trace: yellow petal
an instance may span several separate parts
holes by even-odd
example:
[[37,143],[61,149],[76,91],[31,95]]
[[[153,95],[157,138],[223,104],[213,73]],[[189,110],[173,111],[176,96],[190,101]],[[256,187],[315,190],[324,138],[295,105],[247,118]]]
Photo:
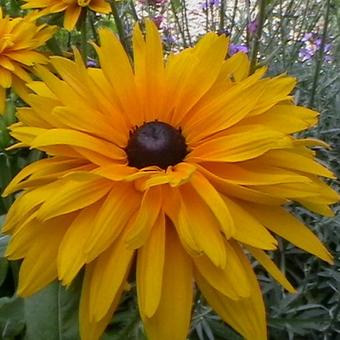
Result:
[[144,118],[147,122],[158,118],[162,120],[161,113],[163,112],[164,84],[164,74],[163,55],[162,42],[156,26],[151,20],[146,20],[146,39],[145,44],[138,25],[135,26],[133,37],[134,45],[135,73],[136,84],[145,113]]
[[40,134],[37,138],[33,140],[32,147],[37,148],[41,148],[45,146],[56,145],[62,145],[75,146],[90,150],[103,155],[110,158],[124,160],[126,156],[124,151],[113,144],[87,134],[79,132],[74,130],[66,129],[52,129]]
[[[131,127],[142,123],[142,118],[140,110],[139,99],[137,92],[132,69],[127,55],[119,41],[109,29],[100,29],[99,34],[101,43],[101,47],[96,47],[96,50],[99,57],[101,67],[107,79],[110,83],[120,101],[123,110],[125,114],[131,122]],[[112,67],[112,65],[119,65],[119,67]]]
[[[235,233],[233,236],[233,238],[243,243],[256,247],[269,250],[276,249],[277,245],[277,241],[267,230],[261,223],[244,209],[242,207],[242,201],[235,201],[225,196],[222,197],[226,203],[234,221],[235,227]],[[270,206],[266,208],[271,209]]]
[[227,238],[230,238],[234,234],[235,230],[234,222],[226,204],[225,203],[218,192],[210,182],[200,173],[196,172],[192,177],[190,182],[195,190],[212,211],[216,217],[220,224],[223,231]]
[[[117,108],[112,100],[112,96],[107,97],[89,74],[84,64],[81,56],[78,50],[74,49],[75,62],[69,60],[65,58],[57,57],[51,57],[52,64],[66,82],[83,100],[88,108],[80,111],[79,109],[67,107],[63,110],[71,110],[73,113],[65,115],[65,118],[73,118],[74,121],[79,121],[80,126],[77,128],[89,129],[92,134],[98,134],[98,131],[102,131],[103,137],[109,140],[112,139],[121,146],[126,146],[127,142],[129,128],[126,124],[120,112],[117,112]],[[71,123],[64,119],[63,123],[67,125]],[[73,124],[72,127],[77,129],[76,124]],[[90,91],[92,96],[87,96]],[[59,118],[60,112],[56,117]]]
[[78,210],[90,205],[97,201],[107,194],[111,187],[110,183],[105,180],[100,179],[96,179],[91,181],[68,181],[65,183],[61,182],[61,187],[51,196],[45,197],[46,200],[39,210],[37,218],[42,220],[46,220],[56,216]]
[[66,30],[71,31],[75,28],[77,22],[80,16],[82,8],[76,4],[72,5],[70,5],[65,11],[64,17],[64,21],[63,25]]
[[263,186],[254,186],[255,189],[269,194],[275,197],[280,197],[288,199],[292,199],[292,200],[300,198],[313,198],[319,196],[318,190],[318,186],[313,183],[284,183],[282,184],[271,185]]
[[267,164],[288,169],[298,170],[303,172],[331,178],[335,178],[331,171],[316,161],[296,152],[288,150],[272,150],[258,159],[258,162]]
[[257,157],[272,149],[280,149],[291,146],[291,139],[283,134],[279,132],[260,126],[243,126],[234,130],[234,133],[230,131],[230,134],[220,137],[213,138],[195,147],[191,153],[186,157],[188,161],[198,162],[202,161],[219,162],[237,162],[252,159]]
[[151,340],[185,340],[188,333],[191,316],[193,289],[192,264],[190,259],[182,247],[173,228],[167,228],[163,278],[162,293],[159,305],[154,315],[150,318],[142,316],[147,336]]
[[3,114],[5,110],[6,100],[6,89],[2,87],[0,87],[0,115],[2,115]]
[[126,280],[134,253],[134,250],[127,249],[125,242],[125,234],[123,233],[105,252],[101,254],[95,262],[90,287],[90,303],[89,307],[90,317],[93,321],[99,321],[104,318],[110,307],[119,293],[122,285]]
[[223,178],[217,176],[203,167],[199,166],[199,170],[215,187],[218,191],[224,195],[229,196],[247,201],[269,205],[269,206],[276,205],[281,205],[285,203],[285,199],[275,198],[268,194],[255,190],[251,188],[233,183]]
[[248,340],[267,340],[267,335],[266,318],[264,305],[261,292],[255,275],[250,264],[240,248],[235,243],[233,247],[242,263],[244,269],[246,270],[251,289],[251,293],[249,298],[240,299],[235,301],[227,297],[216,290],[198,273],[196,273],[196,277],[199,288],[213,309],[219,314],[221,318]]
[[114,164],[110,163],[109,165],[99,167],[92,172],[113,181],[134,181],[145,176],[149,178],[150,174],[160,172],[157,170],[139,171],[139,169],[128,166],[124,164]]
[[216,266],[223,268],[225,267],[227,254],[225,248],[224,239],[221,232],[222,227],[210,209],[200,196],[189,186],[182,186],[180,189],[182,206],[178,222],[182,225],[182,230],[188,230],[192,238],[199,248],[201,250],[205,253],[214,264]]
[[137,291],[140,313],[149,318],[153,316],[159,304],[162,291],[163,271],[165,247],[165,218],[164,214],[160,214],[154,226],[146,243],[138,250],[136,279],[137,281]]
[[146,191],[143,197],[138,213],[135,218],[127,235],[126,241],[129,247],[136,249],[140,247],[145,243],[154,224],[155,223],[160,211],[162,202],[162,196],[160,187],[153,187]]
[[103,318],[98,321],[93,320],[90,316],[90,296],[91,284],[93,280],[93,275],[95,263],[91,263],[90,265],[87,265],[84,277],[79,310],[79,321],[81,340],[96,340],[100,338],[111,319],[114,312],[119,304],[120,298],[124,289],[126,282],[123,282],[119,288],[116,295],[109,308],[109,309],[103,317]]
[[252,164],[249,162],[244,162],[240,163],[202,163],[201,165],[210,172],[219,177],[226,180],[230,183],[249,186],[258,185],[264,185],[288,183],[311,183],[311,181],[308,177],[295,172],[284,169],[278,168],[264,164]]
[[16,199],[8,213],[6,217],[5,223],[2,229],[2,232],[13,232],[39,208],[41,204],[45,201],[47,197],[53,196],[56,189],[60,186],[60,182],[55,182],[30,190],[24,193]]
[[5,88],[10,88],[11,86],[12,81],[11,72],[8,70],[0,66],[0,87]]
[[303,224],[297,219],[284,210],[284,208],[278,207],[271,207],[270,209],[259,205],[252,205],[247,203],[244,207],[262,223],[269,229],[298,247],[310,253],[315,255],[332,264],[333,261],[331,256],[327,250],[316,236]]
[[109,3],[104,0],[91,0],[89,4],[89,8],[92,10],[96,12],[101,13],[107,14],[111,12],[111,7]]
[[168,86],[169,88],[168,101],[170,109],[174,108],[172,124],[178,126],[187,113],[210,88],[215,81],[220,71],[227,49],[227,41],[226,37],[222,35],[218,37],[215,33],[209,33],[202,38],[190,54],[184,53],[182,60],[184,61],[183,66],[183,70],[176,68],[168,68]]
[[87,258],[87,262],[91,261],[95,258],[112,244],[121,232],[124,227],[125,227],[135,211],[137,211],[140,203],[141,197],[131,186],[125,183],[116,183],[112,188],[105,200],[99,209],[97,215],[92,221],[92,229],[89,237],[85,245],[85,250]]
[[64,285],[69,285],[86,262],[86,255],[84,250],[85,242],[87,241],[92,230],[93,220],[102,202],[100,201],[82,210],[69,227],[62,240],[59,249],[57,262],[58,270],[58,277]]
[[187,182],[189,182],[197,167],[193,164],[182,162],[172,166],[168,167],[165,173],[162,170],[153,172],[149,171],[150,176],[145,176],[138,184],[138,188],[143,191],[151,187],[156,186],[163,184],[168,184],[172,187],[176,187],[181,185]]
[[46,132],[46,129],[39,128],[35,127],[30,127],[22,126],[21,122],[16,124],[10,126],[11,131],[11,135],[15,138],[21,141],[27,145],[30,145],[37,136]]
[[308,209],[318,214],[328,217],[334,217],[335,215],[334,211],[326,204],[315,203],[306,201],[307,200],[300,199],[296,201]]
[[250,82],[248,77],[244,82],[240,82],[220,95],[212,95],[211,98],[207,98],[205,104],[193,109],[193,113],[189,116],[187,121],[183,125],[183,131],[186,133],[189,143],[195,143],[211,135],[213,135],[230,127],[241,121],[253,109],[255,104],[259,99],[264,90],[264,84],[253,79],[254,84]]
[[260,99],[256,103],[253,110],[249,114],[250,116],[260,114],[266,111],[278,103],[282,101],[289,100],[290,98],[289,94],[291,93],[294,88],[296,84],[296,79],[292,77],[285,75],[280,75],[270,79],[265,79],[261,81],[265,84],[265,90]]
[[235,54],[229,58],[225,61],[222,67],[221,73],[225,75],[231,75],[233,79],[237,80],[235,81],[240,81],[248,77],[250,64],[249,60],[246,54],[241,52]]
[[69,159],[67,160],[57,157],[53,158],[49,158],[40,160],[36,162],[30,164],[24,168],[14,177],[10,183],[6,188],[2,194],[4,197],[18,190],[18,185],[23,182],[27,181],[28,178],[40,178],[43,176],[59,173],[64,170],[69,170],[82,164],[83,162],[80,160]]
[[221,293],[231,299],[236,300],[249,297],[251,292],[250,284],[246,273],[240,260],[234,250],[226,240],[225,245],[227,256],[226,266],[223,268],[218,268],[205,256],[201,256],[193,258],[195,265],[197,269],[207,282]]
[[280,271],[272,260],[267,256],[265,252],[259,249],[253,247],[247,246],[247,248],[250,252],[261,265],[265,268],[267,272],[271,274],[274,279],[278,282],[286,289],[291,293],[297,292],[287,279],[284,274]]
[[[40,228],[39,237],[35,237],[27,251],[25,258],[21,266],[19,274],[19,285],[16,293],[21,296],[28,296],[33,294],[44,287],[51,282],[57,277],[57,267],[56,260],[60,243],[70,223],[70,217],[66,215],[49,221],[45,228]],[[42,249],[44,253],[42,257]]]
[[190,255],[195,256],[200,255],[202,251],[194,239],[192,234],[192,230],[189,225],[186,218],[184,218],[183,209],[183,204],[179,190],[176,188],[170,188],[165,186],[161,189],[163,189],[163,209],[166,215],[169,219],[168,223],[176,228],[176,230],[183,246]]
[[328,149],[331,149],[330,145],[324,141],[314,138],[305,138],[301,139],[298,139],[294,140],[294,145],[299,146],[303,146],[311,148],[314,147],[320,147]]
[[25,257],[26,254],[30,247],[30,245],[35,239],[37,234],[41,231],[39,230],[45,228],[44,224],[36,220],[36,213],[32,213],[30,217],[19,226],[13,233],[9,243],[6,249],[5,255],[8,259],[13,260],[17,260]]
[[252,116],[248,118],[243,121],[244,124],[260,124],[265,125],[271,128],[288,134],[297,132],[311,127],[317,123],[317,119],[318,113],[307,108],[297,106],[293,105],[285,105],[277,105],[272,108],[264,113],[260,115]]

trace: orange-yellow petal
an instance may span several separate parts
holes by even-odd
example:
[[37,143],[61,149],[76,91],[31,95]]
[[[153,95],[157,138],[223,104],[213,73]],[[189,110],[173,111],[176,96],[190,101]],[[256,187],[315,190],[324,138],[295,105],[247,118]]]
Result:
[[[143,317],[144,325],[148,339],[153,340],[185,340],[188,334],[191,315],[193,292],[193,283],[192,264],[189,257],[182,247],[173,228],[170,225],[167,229],[164,265],[164,269],[162,289],[162,293],[159,305],[155,313],[151,318]],[[169,306],[171,306],[171,312],[169,312]]]

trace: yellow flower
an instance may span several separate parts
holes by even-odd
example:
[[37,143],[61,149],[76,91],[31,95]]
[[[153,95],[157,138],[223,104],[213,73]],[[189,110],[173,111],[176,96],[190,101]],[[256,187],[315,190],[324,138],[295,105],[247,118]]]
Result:
[[265,252],[277,248],[276,234],[331,264],[331,256],[315,235],[283,207],[293,200],[318,213],[331,216],[329,205],[337,201],[340,197],[318,177],[333,177],[332,173],[314,159],[314,152],[308,147],[325,144],[314,139],[295,139],[292,134],[316,124],[317,112],[294,105],[290,95],[296,80],[287,76],[263,79],[265,68],[248,77],[249,62],[242,52],[226,60],[227,38],[213,33],[206,34],[196,46],[170,56],[164,61],[161,41],[157,29],[151,22],[147,22],[145,40],[137,25],[133,32],[134,68],[116,37],[107,28],[99,31],[101,46],[96,48],[102,68],[86,68],[77,50],[74,62],[61,57],[50,58],[57,76],[41,65],[35,68],[42,81],[28,84],[34,93],[25,98],[30,107],[17,109],[20,122],[11,127],[12,136],[20,140],[19,147],[26,146],[45,151],[50,157],[29,165],[16,176],[6,190],[5,195],[22,189],[21,194],[10,209],[4,228],[12,237],[6,254],[11,260],[23,258],[19,280],[18,294],[24,297],[34,293],[56,279],[68,286],[83,266],[85,271],[80,308],[81,339],[97,339],[103,332],[118,304],[131,270],[135,269],[139,309],[149,340],[186,340],[191,315],[193,294],[196,286],[222,319],[248,339],[267,339],[265,310],[259,285],[244,250],[249,253],[280,283],[291,293],[295,290]]
[[21,6],[24,9],[42,9],[41,15],[46,15],[60,12],[64,12],[64,28],[69,31],[73,30],[77,22],[81,15],[83,8],[88,7],[92,10],[99,13],[107,14],[111,12],[111,8],[109,4],[106,0],[23,0],[27,3]]
[[8,16],[3,17],[2,9],[0,6],[0,114],[4,112],[6,97],[6,89],[13,87],[14,90],[21,93],[20,89],[25,82],[31,81],[29,74],[30,67],[36,64],[44,64],[48,62],[47,58],[35,50],[37,48],[43,45],[55,32],[55,28],[51,26],[43,25],[38,26],[34,23],[33,14],[23,18],[11,18]]

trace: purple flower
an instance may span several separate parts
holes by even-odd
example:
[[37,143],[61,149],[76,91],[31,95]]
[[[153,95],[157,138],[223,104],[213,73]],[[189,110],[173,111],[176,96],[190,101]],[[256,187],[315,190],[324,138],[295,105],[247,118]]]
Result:
[[248,27],[248,31],[251,35],[252,34],[256,33],[258,26],[258,22],[255,18],[255,20],[253,20],[248,24],[247,29]]
[[87,67],[94,67],[92,68],[98,67],[97,63],[96,61],[92,59],[88,59],[87,62]]
[[207,11],[209,7],[214,7],[214,6],[218,7],[220,4],[220,0],[209,0],[201,2],[201,7],[203,11]]
[[334,57],[330,55],[325,55],[324,57],[324,61],[328,63],[333,62],[334,61]]
[[166,0],[139,0],[140,3],[144,5],[148,5],[158,7],[156,6],[160,6],[166,3],[168,1]]
[[321,45],[322,40],[320,39],[322,38],[318,38],[313,41],[317,48],[319,49]]
[[303,42],[310,41],[308,40],[312,39],[313,35],[313,33],[309,32],[307,33],[305,33],[304,36],[301,41]]
[[158,29],[159,29],[164,19],[164,16],[160,15],[153,17],[152,20],[154,22]]
[[[301,40],[302,44],[303,42],[303,46],[300,50],[299,53],[299,57],[303,62],[306,61],[311,60],[315,55],[317,51],[321,49],[322,40],[318,35],[317,33],[313,32],[308,32],[307,34],[306,32]],[[327,63],[332,60],[334,59],[329,55],[333,46],[329,43],[328,43],[324,45],[324,50],[323,50],[325,54],[324,59]]]
[[328,43],[329,44],[325,44],[324,48],[324,52],[326,52],[326,53],[330,51],[331,51],[332,47],[332,44]]
[[312,58],[314,55],[314,51],[310,50],[312,49],[305,48],[301,48],[299,52],[299,57],[302,61],[306,61],[312,59]]
[[246,45],[238,44],[233,44],[231,43],[229,47],[229,55],[231,56],[239,52],[246,53],[248,53],[249,50],[247,46]]
[[163,28],[163,42],[167,45],[171,45],[175,43],[176,41],[169,28]]

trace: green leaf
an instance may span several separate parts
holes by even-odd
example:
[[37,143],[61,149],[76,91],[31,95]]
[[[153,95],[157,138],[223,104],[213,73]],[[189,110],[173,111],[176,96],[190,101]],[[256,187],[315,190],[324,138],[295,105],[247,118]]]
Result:
[[1,286],[5,280],[7,275],[8,267],[8,263],[7,259],[4,258],[0,258],[0,288]]
[[8,244],[9,240],[10,237],[7,235],[2,235],[1,233],[1,229],[4,223],[5,217],[5,215],[0,215],[0,258],[4,257],[4,254]]
[[0,170],[1,168],[0,177],[0,187],[3,188],[8,184],[11,179],[10,163],[8,158],[6,154],[2,153],[0,153]]
[[9,241],[10,237],[6,235],[1,235],[0,233],[0,258],[4,257],[4,255],[7,245]]
[[0,299],[0,339],[7,340],[14,339],[14,337],[18,335],[23,331],[25,323],[24,322],[23,303],[23,299],[16,297],[9,298],[5,297]]
[[51,39],[46,42],[46,46],[52,51],[54,55],[63,55],[63,52],[59,45],[59,44],[58,40],[54,37],[51,38]]
[[9,144],[11,138],[8,132],[7,126],[3,118],[4,117],[0,117],[0,149],[5,149]]
[[29,298],[25,299],[24,304],[24,308],[26,323],[26,339],[29,340],[75,340],[79,339],[78,324],[78,309],[80,294],[81,280],[77,279],[69,288],[65,288],[56,282],[54,282],[41,291]]
[[241,337],[232,329],[227,326],[227,325],[220,321],[211,319],[207,319],[207,321],[213,333],[217,339],[234,340],[241,340]]

